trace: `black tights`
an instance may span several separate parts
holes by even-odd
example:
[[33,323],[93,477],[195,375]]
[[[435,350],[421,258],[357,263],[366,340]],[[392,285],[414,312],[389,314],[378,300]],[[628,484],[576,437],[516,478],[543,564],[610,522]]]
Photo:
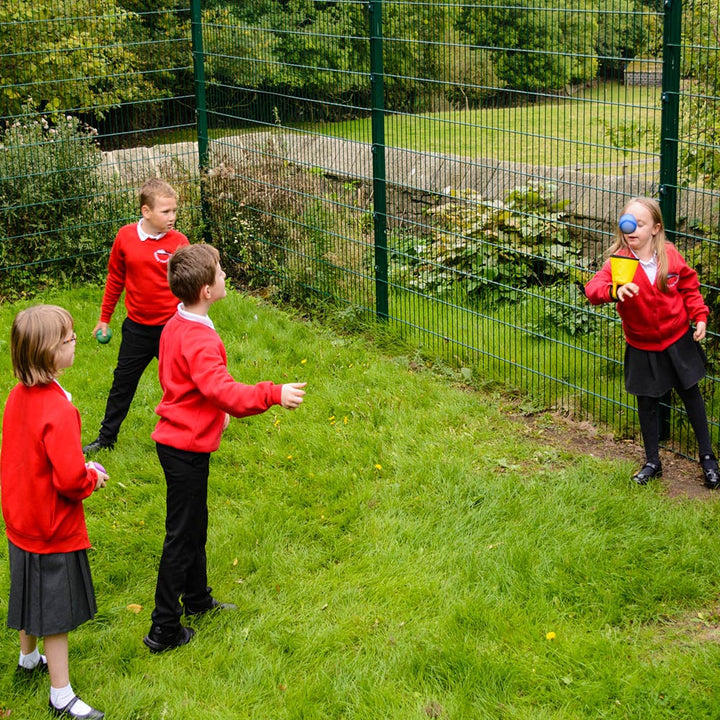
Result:
[[[713,454],[704,402],[697,384],[688,389],[675,388],[685,407],[690,422],[696,436],[700,456]],[[660,398],[641,396],[637,397],[639,419],[647,462],[660,463],[659,454],[659,437],[658,410]]]

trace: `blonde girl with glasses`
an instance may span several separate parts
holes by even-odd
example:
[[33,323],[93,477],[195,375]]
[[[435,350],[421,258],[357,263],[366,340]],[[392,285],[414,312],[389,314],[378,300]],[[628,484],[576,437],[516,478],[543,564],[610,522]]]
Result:
[[[17,673],[22,676],[50,672],[50,709],[56,716],[95,719],[105,715],[76,697],[69,680],[68,633],[95,615],[96,603],[87,555],[90,546],[82,502],[109,479],[101,467],[86,462],[82,452],[80,415],[57,378],[73,364],[76,344],[72,315],[58,305],[35,305],[18,313],[11,328],[11,357],[14,374],[19,381],[8,396],[3,415],[0,457],[0,491],[9,550],[10,580],[7,626],[19,631],[20,653]],[[43,637],[45,656],[39,653],[37,640]]]

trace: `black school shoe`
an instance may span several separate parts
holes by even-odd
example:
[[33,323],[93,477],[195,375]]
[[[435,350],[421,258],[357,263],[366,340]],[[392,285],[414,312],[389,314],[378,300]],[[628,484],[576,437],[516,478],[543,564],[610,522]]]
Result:
[[40,660],[36,666],[32,668],[28,668],[18,664],[16,671],[17,674],[24,677],[30,677],[38,674],[47,674],[49,671],[46,659],[42,655]]
[[48,672],[47,661],[41,654],[40,661],[34,668],[28,668],[24,667],[18,663],[16,673],[24,677],[30,677],[35,674],[40,675],[44,674]]
[[659,477],[662,475],[662,468],[660,463],[651,462],[647,462],[636,474],[632,476],[632,480],[639,485],[646,485],[651,479]]
[[206,614],[222,610],[227,610],[232,611],[237,609],[236,605],[232,603],[224,603],[212,598],[210,604],[204,608],[196,609],[185,607],[184,614],[188,617],[195,617],[202,616]]
[[105,717],[104,712],[95,709],[91,707],[87,713],[81,714],[75,713],[72,709],[79,699],[77,696],[74,696],[64,708],[57,708],[49,701],[49,706],[52,713],[59,717],[75,718],[79,720],[100,720]]
[[101,450],[105,449],[112,450],[115,444],[115,441],[109,441],[102,440],[99,436],[97,438],[82,448],[85,455],[90,455],[96,453]]
[[704,483],[707,488],[712,489],[716,489],[720,484],[720,469],[716,457],[712,454],[708,454],[700,457],[700,461],[703,471],[705,479]]
[[177,648],[190,642],[195,633],[194,629],[181,625],[178,629],[171,632],[164,630],[158,626],[153,625],[150,632],[143,639],[144,644],[149,648],[152,653],[158,653]]

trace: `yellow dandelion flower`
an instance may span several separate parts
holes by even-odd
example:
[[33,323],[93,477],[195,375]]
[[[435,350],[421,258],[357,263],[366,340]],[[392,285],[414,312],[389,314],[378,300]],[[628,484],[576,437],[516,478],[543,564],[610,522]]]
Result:
[[546,639],[551,641],[556,639],[556,633],[553,631],[548,631],[550,632],[546,633]]
[[382,468],[381,464],[374,464],[376,465],[374,467],[378,470],[382,470]]

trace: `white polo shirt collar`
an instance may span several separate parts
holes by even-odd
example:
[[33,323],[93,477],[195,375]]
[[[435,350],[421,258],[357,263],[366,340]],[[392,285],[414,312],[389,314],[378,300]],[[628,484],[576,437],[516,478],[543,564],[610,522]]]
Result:
[[184,307],[183,303],[179,303],[177,309],[179,315],[183,318],[194,322],[198,322],[205,325],[214,330],[214,325],[211,319],[206,315],[200,315],[186,311]]
[[139,238],[143,242],[149,239],[152,240],[158,240],[165,236],[168,233],[162,233],[155,235],[151,235],[144,231],[143,226],[143,219],[141,218],[138,222],[137,226],[137,230]]

